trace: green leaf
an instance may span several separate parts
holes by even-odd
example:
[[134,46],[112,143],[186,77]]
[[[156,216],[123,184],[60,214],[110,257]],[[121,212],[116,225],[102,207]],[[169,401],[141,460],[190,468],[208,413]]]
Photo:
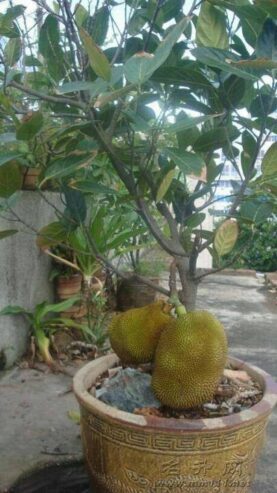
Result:
[[46,18],[40,30],[39,37],[38,45],[39,51],[44,57],[44,58],[49,59],[53,54],[55,50],[59,45],[60,40],[59,25],[58,21],[56,17],[50,14]]
[[206,214],[204,213],[196,213],[192,215],[185,220],[185,226],[186,226],[191,229],[193,229],[199,226],[205,220],[206,216]]
[[52,304],[45,304],[41,311],[40,312],[40,319],[41,319],[46,315],[50,313],[57,313],[62,312],[70,308],[78,301],[80,301],[80,295],[76,295],[64,301],[58,303]]
[[226,144],[227,140],[227,132],[225,128],[221,127],[212,129],[207,132],[203,133],[196,141],[193,145],[193,148],[198,152],[204,152],[211,151],[222,148]]
[[104,44],[108,30],[109,26],[109,10],[108,6],[104,6],[97,10],[92,17],[88,17],[84,23],[83,22],[83,27],[93,39],[96,44],[100,46]]
[[19,230],[11,229],[9,230],[4,230],[0,231],[0,240],[3,239],[4,239],[13,235],[17,233],[18,231]]
[[163,2],[161,10],[162,12],[163,22],[167,22],[173,18],[177,18],[183,6],[183,0],[165,0],[167,1]]
[[20,59],[22,50],[21,41],[21,40],[18,36],[17,38],[13,38],[9,40],[5,47],[4,52],[6,62],[9,67],[11,67]]
[[111,67],[108,60],[102,51],[95,42],[89,34],[82,28],[79,28],[80,36],[89,59],[90,64],[92,68],[97,75],[105,80],[109,81],[111,77]]
[[196,41],[199,46],[210,47],[214,48],[227,49],[229,45],[227,30],[227,25],[226,16],[223,11],[212,5],[208,1],[204,1],[201,6],[200,13],[198,17],[196,28]]
[[192,117],[182,114],[180,118],[177,119],[176,123],[172,124],[171,124],[163,129],[168,133],[174,133],[181,132],[190,128],[194,128],[195,127],[199,124],[210,120],[214,115],[210,115],[198,117]]
[[246,89],[246,81],[243,79],[234,75],[229,76],[224,82],[222,86],[222,94],[221,99],[223,103],[226,108],[230,108],[237,107],[239,103],[242,99],[245,93]]
[[32,67],[42,67],[42,64],[35,56],[31,55],[26,55],[24,58],[24,62],[25,66]]
[[194,142],[199,138],[200,134],[200,130],[196,127],[191,128],[184,131],[180,132],[177,133],[177,137],[178,145],[180,149],[185,150],[189,146],[193,146]]
[[170,54],[173,47],[183,32],[189,21],[185,16],[179,23],[174,26],[166,37],[159,45],[154,54],[142,52],[136,54],[126,61],[124,68],[124,74],[129,82],[137,84],[141,84],[151,77],[151,76],[166,60]]
[[75,12],[75,20],[78,27],[79,28],[83,26],[84,22],[88,19],[89,15],[88,11],[80,4],[78,4],[76,9]]
[[5,307],[0,311],[0,316],[12,315],[23,314],[27,314],[28,312],[27,310],[22,307],[14,305],[9,305]]
[[277,142],[275,142],[267,151],[262,161],[262,166],[261,164],[262,170],[262,174],[263,178],[275,177],[273,176],[276,175],[277,171]]
[[142,30],[146,22],[145,13],[146,15],[146,9],[140,9],[136,8],[136,9],[128,24],[128,34],[134,35],[139,34]]
[[83,224],[86,218],[87,213],[87,209],[86,200],[83,194],[79,191],[71,188],[67,186],[63,186],[62,190],[64,197],[64,201],[66,206],[64,214],[66,221],[71,223],[70,227],[71,229],[73,224],[75,226]]
[[263,9],[270,14],[272,18],[277,18],[277,7],[276,0],[255,0],[255,4]]
[[81,421],[81,417],[80,412],[74,411],[76,410],[69,410],[67,413],[70,420],[74,422],[75,424],[79,425]]
[[193,174],[200,177],[202,169],[205,165],[205,163],[202,157],[194,153],[186,151],[176,148],[165,148],[165,153],[180,169],[180,170],[186,174]]
[[240,217],[244,220],[258,224],[264,222],[272,214],[273,208],[272,204],[268,203],[262,202],[258,200],[248,200],[244,202],[241,206],[240,211]]
[[21,189],[23,180],[21,171],[17,163],[8,163],[0,166],[0,197],[7,198],[14,194],[17,191]]
[[65,158],[56,160],[53,164],[48,167],[44,175],[44,179],[42,181],[40,185],[44,184],[44,183],[50,179],[58,179],[66,177],[71,175],[79,169],[87,166],[87,165],[92,163],[93,157],[89,156],[87,155],[70,155]]
[[245,130],[242,135],[242,148],[243,148],[241,156],[241,164],[244,176],[247,177],[248,175],[249,166],[252,164],[256,149],[256,140],[249,132]]
[[213,48],[194,48],[191,52],[196,58],[198,60],[206,65],[216,68],[226,72],[234,74],[242,78],[251,80],[256,81],[258,77],[249,72],[238,68],[232,64],[235,60],[232,58],[232,54],[230,52]]
[[0,35],[6,37],[11,38],[15,38],[20,37],[20,32],[16,24],[12,21],[10,17],[6,15],[0,14]]
[[51,248],[60,244],[65,243],[67,234],[66,230],[63,224],[57,221],[58,222],[53,222],[44,227],[39,230],[36,242],[38,247],[43,250],[46,249]]
[[23,15],[25,11],[26,7],[27,6],[21,5],[17,5],[7,9],[5,16],[9,19],[12,20],[14,20],[19,17]]
[[215,234],[214,243],[214,247],[217,253],[220,257],[232,251],[232,250],[235,245],[238,238],[239,230],[237,222],[232,219],[228,219],[221,224],[217,229]]
[[64,58],[63,53],[60,46],[60,40],[59,23],[56,17],[50,14],[46,18],[41,28],[39,35],[39,51],[43,56],[47,62],[47,66],[49,73],[55,80],[59,80],[63,77],[65,73],[64,64]]
[[255,58],[257,59],[249,60],[243,60],[239,62],[234,62],[233,65],[240,68],[244,69],[244,68],[258,71],[262,73],[265,73],[270,70],[275,70],[277,67],[277,61],[270,60],[265,58]]
[[156,200],[157,203],[161,201],[166,194],[174,178],[175,174],[175,169],[172,169],[165,175],[157,191]]
[[261,32],[258,38],[257,43],[256,51],[258,57],[265,58],[272,60],[277,61],[277,22],[272,19],[267,19],[264,24]]
[[94,82],[86,81],[73,81],[75,82],[70,82],[66,83],[61,86],[58,87],[58,91],[60,94],[64,94],[73,92],[90,90],[94,88]]
[[0,167],[13,160],[15,160],[20,157],[21,157],[21,154],[17,153],[19,152],[14,152],[10,151],[9,152],[3,153],[1,151],[0,158]]
[[84,193],[111,195],[115,195],[116,191],[103,185],[99,183],[94,182],[90,180],[75,180],[71,182],[70,182],[69,186]]
[[261,117],[263,118],[269,114],[273,113],[276,109],[277,107],[277,98],[272,98],[272,96],[265,94],[263,94],[259,93],[257,97],[251,102],[250,108],[250,112],[253,118],[254,117]]
[[24,117],[22,122],[18,127],[16,131],[16,136],[18,140],[29,140],[33,138],[41,129],[43,126],[43,116],[41,112],[39,111],[35,111],[30,113]]

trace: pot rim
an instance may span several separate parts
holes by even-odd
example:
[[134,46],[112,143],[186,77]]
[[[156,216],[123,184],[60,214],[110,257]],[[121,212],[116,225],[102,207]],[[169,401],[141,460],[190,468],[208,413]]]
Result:
[[153,416],[142,416],[120,410],[104,403],[87,391],[92,387],[98,377],[119,362],[119,358],[113,353],[97,359],[87,364],[76,373],[73,379],[73,389],[79,404],[86,408],[87,410],[112,421],[129,426],[141,427],[163,431],[178,432],[190,432],[202,430],[204,431],[230,428],[240,426],[255,421],[263,416],[269,415],[277,402],[277,384],[270,375],[258,367],[242,361],[236,358],[230,357],[229,361],[236,366],[237,369],[246,371],[260,382],[264,389],[264,394],[262,399],[257,404],[246,410],[226,416],[214,418],[198,419],[187,419],[165,418]]

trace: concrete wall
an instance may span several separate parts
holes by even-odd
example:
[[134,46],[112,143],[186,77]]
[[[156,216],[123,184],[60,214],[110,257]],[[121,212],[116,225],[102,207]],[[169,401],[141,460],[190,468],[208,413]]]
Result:
[[[22,224],[7,221],[0,217],[0,230],[9,229],[20,229],[20,232],[9,238],[0,240],[0,309],[11,304],[19,305],[28,309],[33,309],[36,304],[45,300],[52,300],[52,286],[48,279],[50,267],[50,260],[46,255],[39,251],[35,243],[35,233],[29,230]],[[0,320],[0,370],[12,366],[16,360],[20,358],[26,349],[28,338],[28,325],[22,316],[2,316]],[[55,219],[54,209],[46,203],[37,192],[27,192],[22,192],[22,197],[14,208],[15,212],[31,226],[37,230],[48,223]],[[57,202],[56,195],[48,193],[49,201]]]

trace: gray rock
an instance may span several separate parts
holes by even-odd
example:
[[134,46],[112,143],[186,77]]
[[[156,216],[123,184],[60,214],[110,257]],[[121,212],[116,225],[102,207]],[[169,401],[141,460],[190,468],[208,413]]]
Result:
[[103,388],[95,395],[103,402],[126,412],[134,412],[135,408],[150,407],[160,407],[160,403],[155,397],[151,389],[151,375],[147,374],[135,369],[128,368],[122,369],[112,378],[106,381]]

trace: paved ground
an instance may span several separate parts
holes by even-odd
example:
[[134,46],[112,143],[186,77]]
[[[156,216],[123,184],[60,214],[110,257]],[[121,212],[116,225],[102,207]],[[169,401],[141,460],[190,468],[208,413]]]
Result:
[[[4,492],[21,473],[42,464],[72,459],[79,459],[81,455],[79,428],[67,416],[68,411],[77,410],[77,405],[72,393],[65,393],[71,385],[71,378],[64,375],[44,374],[34,370],[23,370],[15,369],[3,375],[0,382],[0,493]],[[277,352],[276,319],[277,309],[274,294],[269,293],[265,288],[262,281],[250,276],[212,275],[203,282],[200,289],[198,306],[212,311],[221,319],[227,329],[231,354],[261,367],[277,378]],[[270,420],[267,443],[258,465],[256,479],[251,493],[272,493],[276,492],[277,476],[277,441],[277,415],[275,411]]]

